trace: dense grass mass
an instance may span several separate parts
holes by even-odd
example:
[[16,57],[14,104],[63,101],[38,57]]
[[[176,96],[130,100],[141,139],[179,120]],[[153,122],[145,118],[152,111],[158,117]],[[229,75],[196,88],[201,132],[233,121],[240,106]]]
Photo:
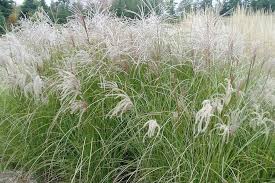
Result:
[[[272,15],[261,14],[251,15],[240,10],[225,21],[211,11],[188,16],[181,22],[173,25],[155,16],[130,21],[116,18],[106,12],[94,14],[80,20],[76,14],[65,26],[55,25],[41,12],[37,13],[35,20],[23,20],[20,26],[1,38],[0,48],[3,88],[0,95],[0,171],[17,170],[34,176],[38,182],[81,182],[86,183],[115,182],[275,182],[275,144],[274,129],[275,107],[274,67],[273,46],[275,38]],[[250,20],[250,27],[256,26],[256,20],[263,20],[257,27],[266,27],[251,39],[253,29],[245,30],[241,19]]]

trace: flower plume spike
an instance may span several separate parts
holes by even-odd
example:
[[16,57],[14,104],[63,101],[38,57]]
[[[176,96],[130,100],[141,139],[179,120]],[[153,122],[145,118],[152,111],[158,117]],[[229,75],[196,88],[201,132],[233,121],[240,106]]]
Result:
[[[157,122],[156,120],[150,120],[146,122],[143,127],[144,129],[147,125],[148,126],[148,130],[144,136],[143,138],[143,142],[145,142],[145,139],[146,137],[151,138],[155,136],[156,137],[158,137],[160,132],[160,126]],[[155,134],[156,132],[156,136]]]
[[123,99],[119,102],[117,104],[108,114],[107,116],[111,117],[111,118],[116,116],[120,116],[121,118],[122,114],[123,114],[128,111],[132,109],[133,108],[133,104],[129,96],[125,94],[109,94],[111,95],[106,95],[107,97],[114,96],[117,100],[117,98],[121,98]]
[[101,88],[105,90],[111,90],[118,89],[118,87],[117,83],[109,81],[103,80],[100,84],[99,82],[100,88]]
[[109,94],[106,94],[105,97],[111,97],[115,99],[121,98],[121,99],[117,104],[107,115],[107,116],[111,118],[116,117],[122,117],[122,115],[128,111],[130,111],[134,106],[134,105],[127,93],[125,92],[121,89],[119,89],[117,83],[104,80],[100,83],[99,82],[100,88],[102,88],[105,90],[109,90]]
[[81,114],[87,111],[88,107],[88,103],[85,101],[83,101],[77,100],[73,102],[70,107],[71,111],[71,114],[74,114],[79,112]]
[[201,133],[205,132],[210,122],[212,114],[213,114],[213,107],[210,100],[204,100],[202,104],[204,106],[196,113],[195,120],[194,134],[199,135]]
[[76,113],[80,114],[80,116],[87,110],[88,106],[87,102],[83,99],[83,97],[81,89],[81,83],[80,81],[74,73],[63,69],[58,69],[56,80],[53,84],[54,89],[58,92],[60,103],[61,101],[61,106],[60,111],[64,112],[69,110],[71,114],[76,114]]
[[225,92],[224,101],[225,106],[226,106],[230,103],[232,96],[232,95],[234,91],[233,87],[232,86],[231,80],[230,79],[226,79],[227,83],[227,87]]
[[265,112],[262,108],[260,111],[259,106],[256,106],[256,108],[254,112],[252,112],[253,117],[250,123],[250,125],[255,131],[257,127],[264,127],[264,134],[265,134],[267,138],[273,128],[274,130],[275,125],[275,121],[267,117],[270,116],[269,112]]
[[23,89],[25,97],[27,97],[28,99],[29,95],[30,95],[34,97],[35,101],[38,101],[47,102],[46,96],[45,98],[43,95],[43,91],[44,85],[45,85],[43,81],[39,75],[33,77],[32,81],[25,85]]
[[76,100],[77,96],[81,95],[81,86],[80,82],[76,76],[71,72],[59,69],[58,73],[59,79],[58,77],[56,88],[60,91],[61,95],[61,96],[60,100],[63,102],[67,102],[70,104],[74,101]]
[[228,143],[231,130],[231,126],[229,125],[224,124],[220,123],[219,123],[217,124],[216,124],[214,129],[216,129],[220,131],[221,132],[217,135],[221,135],[222,137],[222,142],[224,143]]
[[219,111],[218,112],[218,114],[221,114],[223,110],[224,104],[224,100],[221,98],[214,98],[211,102],[211,104],[213,108],[213,110]]
[[37,76],[34,78],[33,85],[33,89],[34,95],[36,98],[40,98],[40,97],[42,93],[43,86],[43,82],[41,78],[39,77],[41,76]]

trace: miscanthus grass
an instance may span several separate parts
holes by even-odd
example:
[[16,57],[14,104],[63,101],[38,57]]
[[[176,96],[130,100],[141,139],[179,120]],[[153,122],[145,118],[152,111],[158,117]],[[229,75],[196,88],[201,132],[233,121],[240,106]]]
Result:
[[[135,20],[119,19],[105,11],[88,14],[80,20],[77,14],[65,26],[55,25],[41,10],[31,20],[22,20],[20,25],[0,39],[0,72],[1,76],[0,107],[0,171],[16,170],[35,177],[38,182],[81,182],[85,183],[116,182],[271,182],[275,180],[274,103],[274,56],[271,51],[274,38],[274,26],[271,15],[257,13],[252,15],[239,10],[231,17],[225,19],[208,10],[188,15],[178,24],[169,24],[164,18],[152,15]],[[252,37],[253,29],[247,29],[251,27],[266,27]]]

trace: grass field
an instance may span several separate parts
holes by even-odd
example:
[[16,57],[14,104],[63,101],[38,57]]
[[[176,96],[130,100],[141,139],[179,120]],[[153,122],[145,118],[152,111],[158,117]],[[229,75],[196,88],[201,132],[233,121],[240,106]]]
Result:
[[177,23],[171,24],[168,20],[158,16],[142,17],[138,20],[119,19],[108,13],[96,13],[85,18],[78,13],[65,25],[56,25],[42,12],[38,12],[32,20],[22,20],[21,24],[0,39],[0,60],[2,89],[0,95],[0,171],[16,170],[35,177],[38,182],[79,182],[83,183],[118,182],[195,182],[275,182],[275,138],[274,133],[275,121],[275,27],[273,15],[261,13],[251,14],[238,9],[232,17],[223,18],[210,11],[189,14]]

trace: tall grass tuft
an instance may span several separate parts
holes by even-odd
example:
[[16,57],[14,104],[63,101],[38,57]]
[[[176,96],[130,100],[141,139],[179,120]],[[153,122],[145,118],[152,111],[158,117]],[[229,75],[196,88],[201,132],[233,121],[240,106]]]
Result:
[[116,182],[271,182],[275,180],[275,138],[274,134],[275,122],[275,85],[274,72],[275,24],[273,15],[259,12],[254,14],[239,8],[231,17],[221,17],[211,10],[189,14],[178,23],[172,24],[164,18],[154,15],[133,20],[117,18],[106,10],[90,12],[86,17],[77,13],[64,25],[55,25],[42,10],[37,12],[32,19],[22,20],[19,25],[0,39],[0,166],[0,171],[19,171],[32,176],[39,182],[81,182],[85,183]]

